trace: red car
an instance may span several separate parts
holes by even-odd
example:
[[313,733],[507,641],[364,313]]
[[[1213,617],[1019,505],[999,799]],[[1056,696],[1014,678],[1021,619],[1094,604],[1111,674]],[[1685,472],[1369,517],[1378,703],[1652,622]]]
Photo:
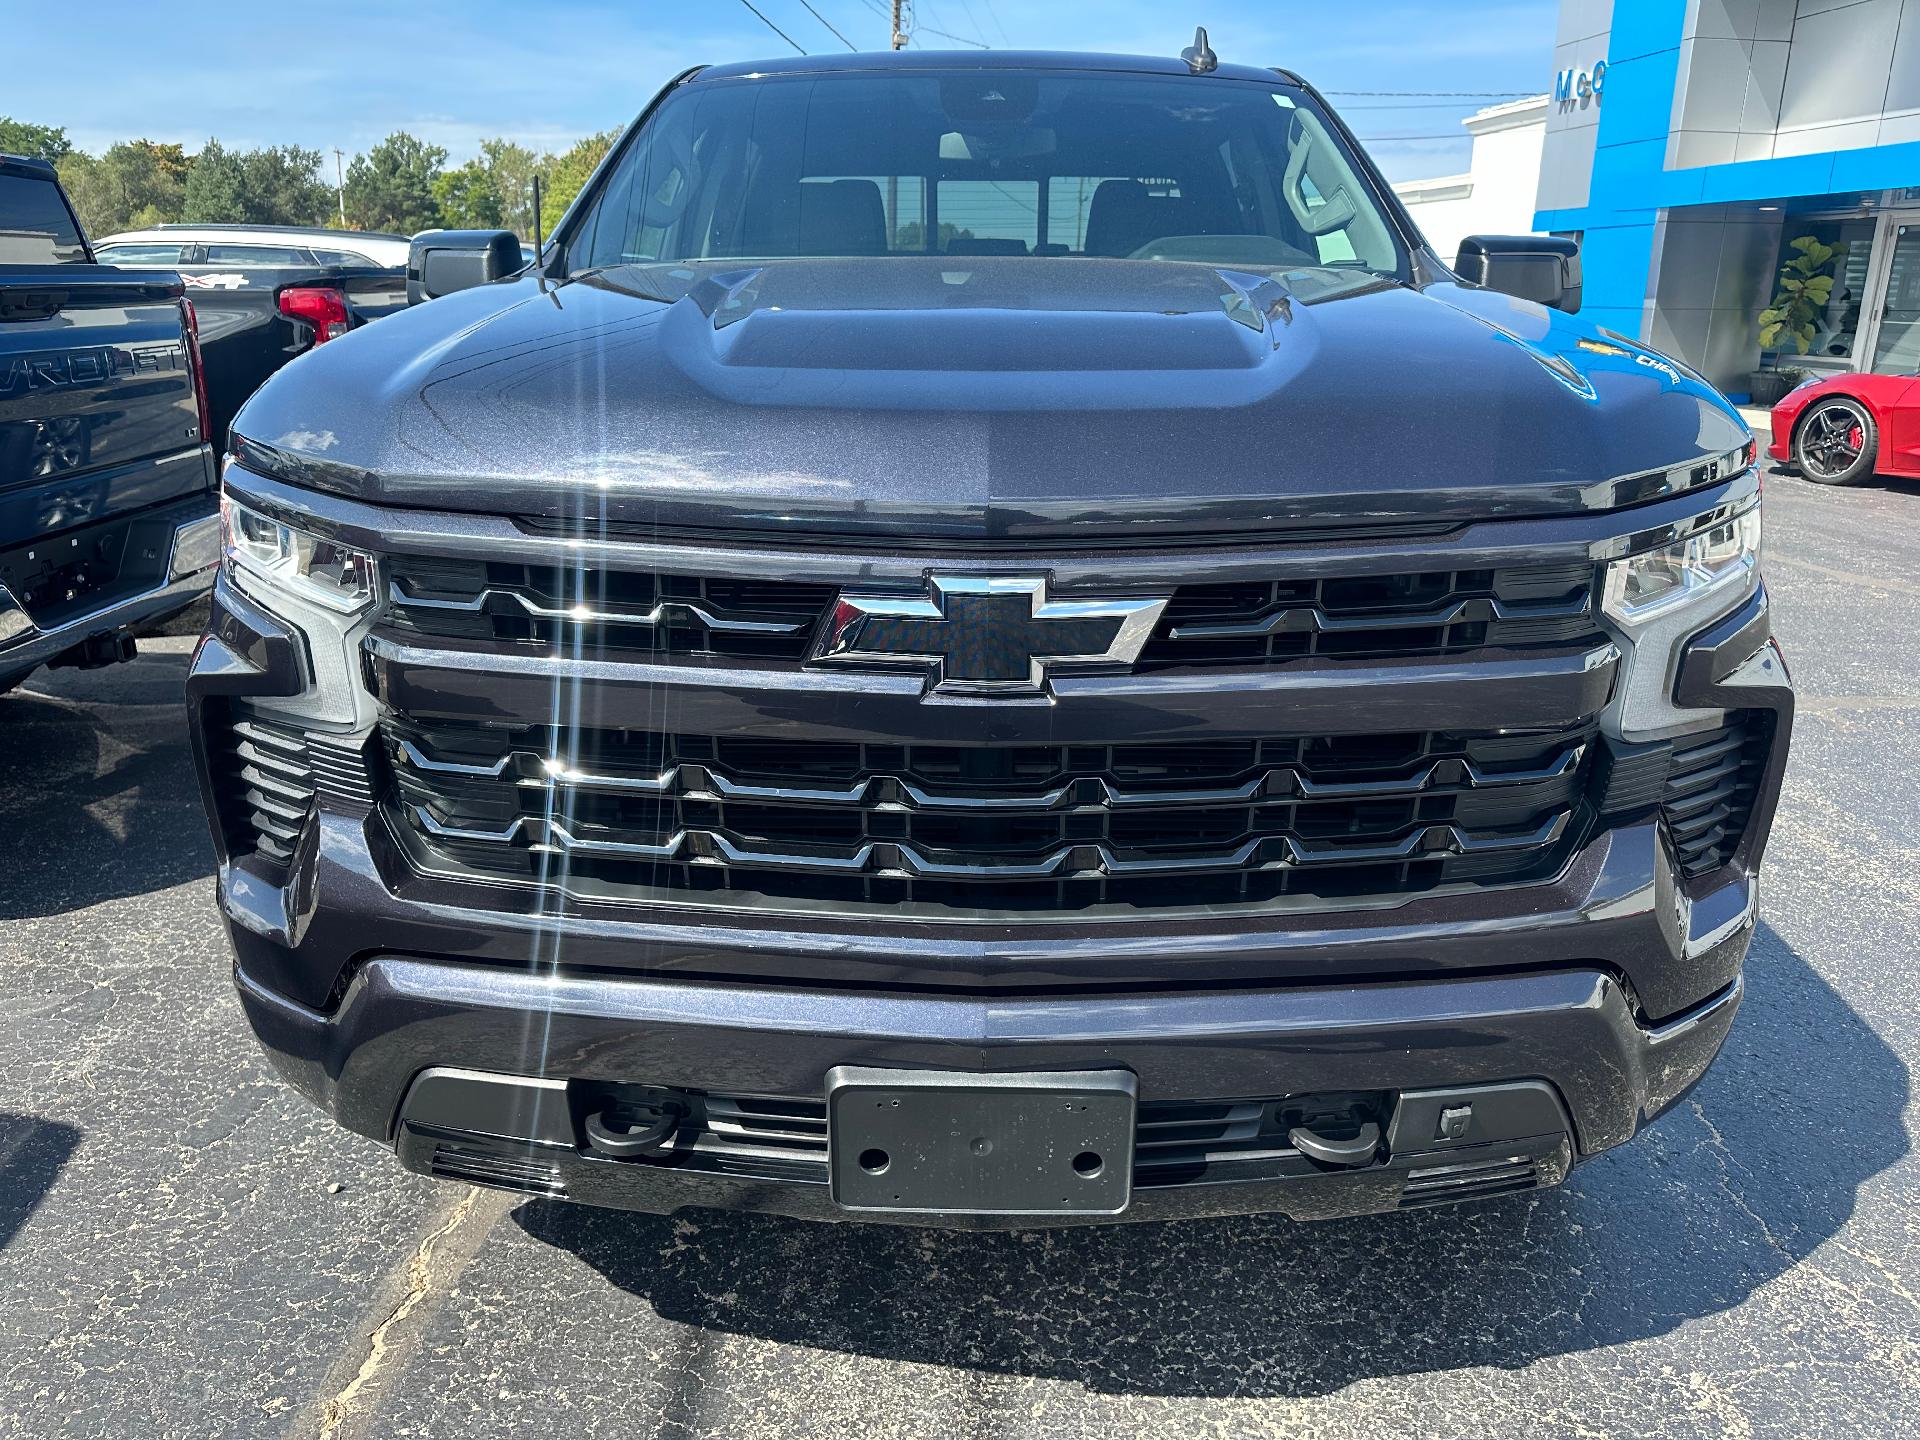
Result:
[[1920,478],[1920,379],[1910,375],[1848,373],[1802,383],[1772,408],[1771,416],[1772,440],[1767,453],[1775,460],[1793,465],[1808,481],[1838,485],[1856,483],[1876,473]]

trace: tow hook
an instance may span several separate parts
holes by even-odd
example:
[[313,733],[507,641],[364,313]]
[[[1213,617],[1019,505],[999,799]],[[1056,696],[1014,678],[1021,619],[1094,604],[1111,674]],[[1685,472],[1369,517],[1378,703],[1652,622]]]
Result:
[[587,1116],[583,1125],[588,1146],[597,1153],[618,1160],[644,1160],[661,1158],[670,1150],[672,1138],[686,1113],[683,1107],[673,1102],[635,1105],[614,1103]]
[[1329,1165],[1348,1168],[1366,1165],[1372,1161],[1379,1147],[1381,1132],[1377,1123],[1369,1121],[1360,1125],[1358,1133],[1347,1139],[1331,1139],[1303,1126],[1295,1126],[1288,1131],[1288,1144],[1313,1160]]

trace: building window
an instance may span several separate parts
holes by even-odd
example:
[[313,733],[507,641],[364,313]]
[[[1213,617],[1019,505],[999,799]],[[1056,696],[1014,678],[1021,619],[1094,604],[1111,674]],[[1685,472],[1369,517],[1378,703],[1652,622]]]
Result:
[[[1815,333],[1807,352],[1807,359],[1842,363],[1852,358],[1865,300],[1876,222],[1871,218],[1797,218],[1789,216],[1782,230],[1781,248],[1776,258],[1770,295],[1777,294],[1780,268],[1799,257],[1791,242],[1808,235],[1840,251],[1826,267],[1835,279],[1829,303],[1815,320]],[[1783,364],[1797,357],[1797,346],[1784,336],[1781,352]]]

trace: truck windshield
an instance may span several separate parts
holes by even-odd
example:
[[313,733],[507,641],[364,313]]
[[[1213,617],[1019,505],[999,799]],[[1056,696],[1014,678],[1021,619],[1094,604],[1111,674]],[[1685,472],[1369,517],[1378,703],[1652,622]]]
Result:
[[1192,262],[1246,269],[1323,271],[1323,281],[1405,275],[1407,258],[1371,187],[1311,99],[1297,88],[1222,78],[1024,70],[730,78],[688,84],[669,96],[617,160],[568,243],[568,268],[819,257],[961,256]]

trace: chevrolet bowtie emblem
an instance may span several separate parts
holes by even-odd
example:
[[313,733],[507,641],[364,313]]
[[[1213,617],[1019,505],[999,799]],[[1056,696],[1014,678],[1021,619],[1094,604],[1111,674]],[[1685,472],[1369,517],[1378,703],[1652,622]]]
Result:
[[1126,666],[1137,658],[1169,601],[1165,596],[1141,599],[1050,599],[1045,578],[935,576],[929,580],[930,598],[841,593],[810,657],[812,663],[883,668],[914,668],[930,674],[929,693],[1015,696],[1043,694],[1052,671],[1069,668]]

